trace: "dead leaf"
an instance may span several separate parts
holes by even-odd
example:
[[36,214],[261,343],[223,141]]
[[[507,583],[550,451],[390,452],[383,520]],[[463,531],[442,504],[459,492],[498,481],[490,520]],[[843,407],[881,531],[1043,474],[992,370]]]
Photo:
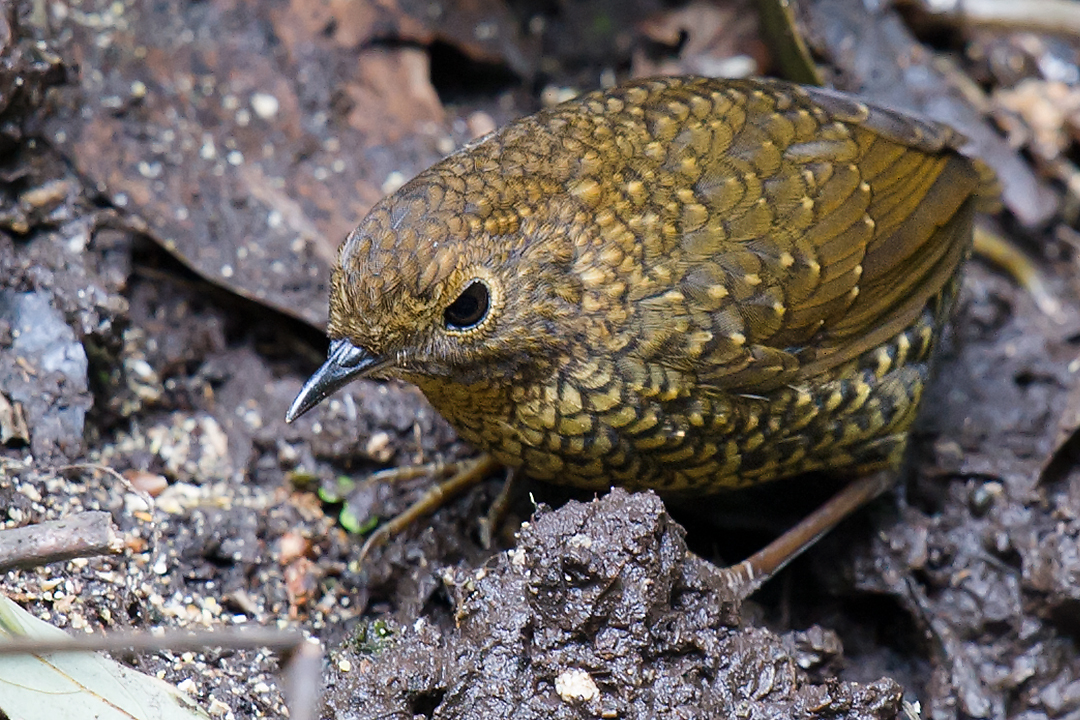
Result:
[[[37,655],[0,654],[0,709],[11,720],[39,720],[45,717],[58,717],[67,720],[208,720],[209,716],[189,697],[166,682],[121,665],[102,653],[66,652]],[[0,595],[0,639],[21,638],[37,638],[44,641],[67,638],[67,633],[32,616],[5,596]]]

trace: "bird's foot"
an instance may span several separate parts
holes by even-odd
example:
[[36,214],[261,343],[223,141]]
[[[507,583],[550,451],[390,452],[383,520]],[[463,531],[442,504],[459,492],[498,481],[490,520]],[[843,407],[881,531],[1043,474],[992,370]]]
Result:
[[506,478],[498,495],[491,504],[485,517],[480,519],[480,539],[481,545],[485,550],[489,550],[493,547],[495,535],[505,521],[511,505],[518,496],[522,483],[514,468],[508,468]]
[[501,465],[489,455],[483,454],[477,457],[449,463],[433,463],[389,469],[375,473],[368,480],[372,482],[394,482],[429,475],[450,477],[434,485],[421,497],[402,512],[380,527],[368,537],[361,549],[358,560],[362,564],[371,550],[382,545],[421,518],[432,513],[445,504],[447,500],[477,484]]

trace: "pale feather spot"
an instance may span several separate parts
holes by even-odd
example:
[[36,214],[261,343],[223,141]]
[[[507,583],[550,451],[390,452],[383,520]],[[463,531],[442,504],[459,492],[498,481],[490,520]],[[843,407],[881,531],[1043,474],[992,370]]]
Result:
[[906,333],[902,333],[897,337],[896,341],[898,356],[898,363],[904,363],[910,350],[910,341]]
[[670,101],[667,106],[670,113],[679,120],[685,120],[689,115],[690,109],[688,105],[678,101]]
[[879,348],[875,354],[876,367],[875,368],[875,376],[881,380],[889,370],[892,364],[892,360],[889,355],[888,351],[884,348]]
[[722,285],[711,285],[706,292],[708,297],[713,300],[720,300],[728,296],[728,291],[726,287]]
[[599,183],[594,179],[590,177],[586,177],[576,183],[571,189],[571,193],[590,205],[595,205],[600,199],[602,192]]

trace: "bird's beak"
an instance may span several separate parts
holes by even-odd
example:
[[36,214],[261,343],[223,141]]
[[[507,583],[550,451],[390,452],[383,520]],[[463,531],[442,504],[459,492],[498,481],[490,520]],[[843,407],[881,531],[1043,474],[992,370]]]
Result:
[[367,351],[354,345],[345,339],[338,339],[331,342],[327,360],[307,381],[287,412],[285,419],[290,423],[308,411],[328,396],[354,379],[371,371],[380,364],[379,360]]

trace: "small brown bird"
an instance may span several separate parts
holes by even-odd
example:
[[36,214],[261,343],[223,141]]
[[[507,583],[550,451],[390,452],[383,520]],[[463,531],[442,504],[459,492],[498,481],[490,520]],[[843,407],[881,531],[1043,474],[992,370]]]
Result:
[[[517,121],[446,158],[379,203],[342,245],[330,288],[330,358],[301,391],[288,414],[290,421],[355,377],[399,378],[416,384],[466,441],[529,477],[603,491],[612,485],[686,495],[714,493],[820,469],[856,477],[898,464],[928,376],[932,351],[956,294],[959,268],[970,249],[979,171],[954,149],[960,138],[948,128],[837,94],[773,80],[649,79],[590,94]],[[854,505],[881,490],[874,484]]]

